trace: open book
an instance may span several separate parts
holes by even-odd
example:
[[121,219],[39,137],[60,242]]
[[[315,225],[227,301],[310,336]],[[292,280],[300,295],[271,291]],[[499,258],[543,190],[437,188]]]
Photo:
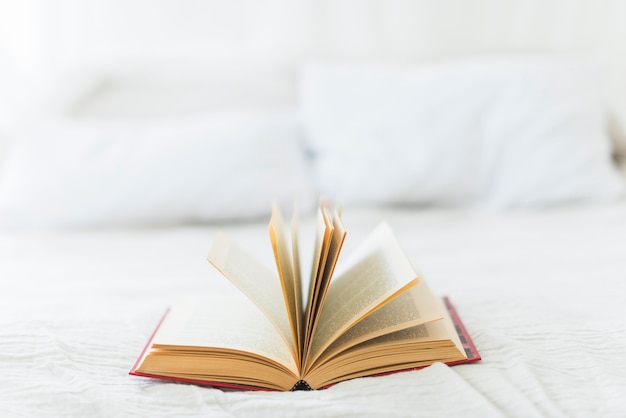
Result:
[[241,295],[190,296],[179,301],[170,308],[130,372],[135,375],[237,388],[282,390],[319,389],[347,379],[422,367],[437,362],[457,364],[481,359],[449,300],[434,296],[401,250],[388,225],[383,222],[335,272],[335,268],[346,234],[339,212],[322,203],[318,212],[317,231],[308,291],[303,293],[297,234],[297,221],[294,215],[290,228],[286,226],[278,207],[274,206],[269,232],[278,275],[220,232],[208,254],[208,261],[241,290]]

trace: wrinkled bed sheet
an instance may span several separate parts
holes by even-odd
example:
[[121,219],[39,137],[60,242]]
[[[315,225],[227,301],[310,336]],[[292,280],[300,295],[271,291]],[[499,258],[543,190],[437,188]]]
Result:
[[[234,288],[204,261],[215,232],[219,227],[270,264],[272,260],[265,222],[178,228],[0,233],[0,416],[299,416],[322,417],[349,416],[564,416],[626,416],[626,202],[599,206],[570,206],[535,212],[492,214],[437,210],[344,210],[348,235],[345,252],[349,252],[383,218],[390,223],[407,254],[417,263],[434,292],[450,295],[484,359],[480,363],[448,367],[439,363],[422,370],[343,382],[323,391],[287,393],[230,391],[128,376],[129,370],[166,308],[179,295],[191,292],[232,292]],[[307,219],[302,236],[310,236],[313,223]]]

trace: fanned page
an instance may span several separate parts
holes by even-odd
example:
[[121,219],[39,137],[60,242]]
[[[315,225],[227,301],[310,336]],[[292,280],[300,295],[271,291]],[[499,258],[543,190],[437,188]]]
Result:
[[300,258],[299,254],[298,235],[298,220],[297,211],[294,212],[291,223],[292,254],[294,271],[295,287],[294,291],[296,300],[295,303],[297,315],[296,317],[297,325],[297,341],[296,341],[300,358],[303,350],[304,338],[304,318],[302,292],[302,282]]
[[311,309],[308,313],[310,320],[308,324],[307,335],[303,359],[307,356],[310,348],[311,338],[315,333],[318,318],[325,301],[332,275],[333,275],[346,235],[346,231],[337,211],[333,211],[332,215],[328,215],[328,221],[332,226],[326,259],[323,265],[318,268],[320,272],[316,279],[315,290],[312,298],[313,302]]
[[306,376],[306,380],[311,386],[316,388],[348,379],[375,374],[403,370],[430,365],[436,361],[447,363],[462,361],[468,357],[455,345],[444,319],[412,327],[381,336],[364,342],[349,349],[345,352],[326,361]]
[[395,239],[391,230],[386,223],[382,223],[357,250],[342,267],[342,273],[338,274],[329,287],[327,297],[319,317],[315,332],[312,337],[311,345],[306,357],[304,372],[308,371],[316,358],[343,333],[363,318],[418,283],[417,275]]
[[323,272],[323,267],[325,264],[332,236],[332,224],[324,206],[320,205],[317,215],[315,241],[311,271],[309,283],[309,288],[307,300],[306,313],[307,325],[311,318],[310,313],[314,304],[314,297],[316,286],[319,282],[319,278]]
[[[436,361],[451,364],[468,361],[468,354],[461,343],[458,332],[463,332],[464,328],[459,319],[455,325],[442,299],[434,295],[422,280],[419,284],[382,307],[364,319],[344,334],[327,349],[311,370],[306,373],[306,380],[313,387],[319,387],[356,377],[427,366]],[[426,317],[420,325],[420,319],[410,319],[414,314],[402,312],[394,307],[400,300],[403,307],[409,307],[406,302],[407,297],[413,298],[415,303]],[[352,334],[349,341],[344,340],[357,329],[377,316],[385,324],[369,323],[375,331],[370,333],[370,338],[359,338]],[[394,315],[400,315],[404,317],[395,317],[403,324],[399,328],[392,324]],[[471,361],[479,360],[480,356],[475,353]],[[384,332],[376,331],[376,328],[384,329]],[[465,335],[466,340],[471,341],[470,337]],[[391,316],[380,315],[386,312]],[[393,312],[387,311],[393,307]]]
[[316,300],[316,296],[319,291],[319,285],[330,247],[330,242],[332,238],[333,227],[323,202],[318,209],[315,241],[309,286],[306,309],[305,307],[305,329],[303,353],[306,355],[308,345],[310,340],[312,324],[314,317],[313,313],[315,310]]
[[331,344],[319,357],[312,367],[322,363],[326,360],[356,345],[383,335],[443,319],[445,315],[438,299],[432,292],[424,281],[420,281],[418,284],[365,317],[350,328]]
[[259,261],[220,232],[216,237],[212,247],[206,259],[242,291],[269,319],[273,323],[288,346],[295,360],[297,358],[295,344],[292,336],[292,330],[279,279],[275,274]]
[[297,253],[292,254],[292,251],[296,252],[298,248],[294,248],[294,242],[289,241],[287,235],[284,221],[278,205],[274,203],[272,213],[272,217],[268,228],[274,256],[282,290],[284,303],[287,308],[292,340],[295,346],[296,358],[300,358],[302,321],[302,318],[300,274],[296,269],[300,267],[297,258]]

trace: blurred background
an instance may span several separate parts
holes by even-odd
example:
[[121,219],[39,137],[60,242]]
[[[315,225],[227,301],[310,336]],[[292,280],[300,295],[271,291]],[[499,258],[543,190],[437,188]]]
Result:
[[[612,82],[624,92],[626,83],[620,75],[626,70],[626,6],[620,1],[561,0],[535,1],[459,0],[429,1],[407,0],[272,1],[130,0],[47,0],[2,1],[0,13],[0,39],[3,88],[19,86],[12,99],[23,100],[61,83],[75,84],[94,78],[111,83],[133,83],[145,76],[177,70],[202,79],[204,72],[218,71],[254,74],[263,79],[257,70],[274,71],[285,77],[295,77],[298,67],[309,60],[380,60],[412,63],[469,54],[518,51],[561,51],[593,54],[610,64]],[[293,100],[293,91],[282,91],[277,101]],[[626,112],[623,104],[615,111]]]
[[228,109],[290,109],[297,105],[299,70],[310,63],[333,63],[359,65],[382,63],[408,67],[444,60],[499,54],[579,54],[603,67],[603,93],[610,118],[615,154],[623,153],[620,137],[626,114],[626,3],[618,0],[444,0],[440,1],[396,0],[275,0],[271,1],[155,0],[0,0],[0,115],[1,155],[6,155],[16,129],[36,125],[42,120],[55,117],[104,120],[136,120],[178,116]]

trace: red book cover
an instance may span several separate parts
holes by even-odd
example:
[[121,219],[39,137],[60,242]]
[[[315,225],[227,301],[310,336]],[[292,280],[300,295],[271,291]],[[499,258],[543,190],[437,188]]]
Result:
[[[151,345],[154,337],[161,324],[167,315],[167,311],[154,331],[145,347],[129,372],[130,375],[154,378],[158,379],[224,388],[235,389],[261,391],[272,391],[267,388],[219,382],[215,382],[149,374],[136,371]],[[482,360],[471,338],[454,307],[447,296],[443,298],[444,302],[466,354],[466,359],[445,363],[450,366],[478,361]],[[372,375],[375,376],[383,376],[400,372],[420,369],[428,366],[419,367],[399,370]],[[311,390],[305,382],[301,381],[296,384],[292,390]],[[324,389],[332,385],[321,388]]]

